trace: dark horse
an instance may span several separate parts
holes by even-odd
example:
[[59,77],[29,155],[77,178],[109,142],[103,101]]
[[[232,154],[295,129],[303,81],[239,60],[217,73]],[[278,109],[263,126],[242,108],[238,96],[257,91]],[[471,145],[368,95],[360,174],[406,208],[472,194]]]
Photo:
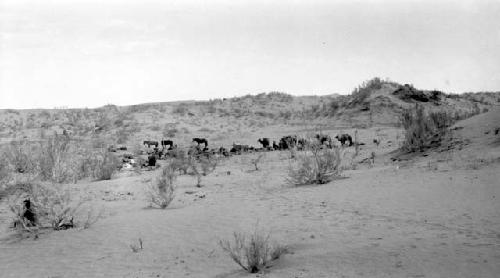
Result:
[[198,145],[203,144],[205,145],[205,149],[206,148],[208,147],[208,143],[207,139],[203,138],[193,138],[193,140],[192,141],[197,143]]
[[144,141],[143,140],[143,145],[147,145],[149,149],[152,146],[158,147],[158,145],[159,145],[157,141],[153,141],[148,140]]
[[262,138],[258,139],[258,141],[261,145],[262,143],[263,148],[267,149],[270,145],[270,141],[269,138]]

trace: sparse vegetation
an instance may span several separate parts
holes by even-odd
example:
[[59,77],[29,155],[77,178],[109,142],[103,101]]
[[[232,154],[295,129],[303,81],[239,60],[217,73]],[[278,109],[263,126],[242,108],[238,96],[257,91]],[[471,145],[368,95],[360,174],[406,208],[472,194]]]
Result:
[[176,178],[175,169],[169,165],[163,167],[160,174],[156,179],[154,183],[150,183],[147,193],[148,199],[152,205],[155,205],[160,208],[163,209],[167,208],[173,200],[175,196],[175,187],[174,182]]
[[36,166],[36,163],[33,158],[31,145],[25,139],[20,141],[11,141],[10,145],[6,149],[2,151],[2,155],[10,165],[15,172],[21,173],[25,173],[32,172]]
[[[74,227],[74,220],[82,205],[87,201],[83,197],[75,201],[70,189],[63,185],[52,183],[34,183],[29,188],[28,192],[20,192],[9,199],[9,207],[14,216],[14,224],[20,224],[24,231],[34,232],[39,229],[48,227],[54,230],[60,230]],[[36,223],[27,223],[23,215],[24,210],[21,200],[29,199],[32,205],[32,211],[36,217]]]
[[254,233],[248,236],[242,233],[233,233],[233,240],[220,240],[219,244],[224,251],[228,253],[232,260],[249,273],[257,273],[270,265],[271,262],[280,258],[280,257],[288,252],[287,247],[277,244],[271,244],[270,239],[270,235],[264,235],[256,230]]
[[41,179],[46,181],[50,181],[58,183],[76,182],[79,174],[78,171],[78,163],[77,161],[79,157],[76,154],[75,146],[70,144],[70,138],[67,136],[54,135],[41,143],[39,149],[37,160],[37,165],[38,173]]
[[322,148],[318,145],[311,145],[310,149],[298,155],[294,163],[293,161],[288,170],[288,176],[287,180],[290,184],[295,185],[322,184],[328,183],[335,178],[340,176],[341,172],[341,153],[339,148],[327,149],[329,148]]
[[423,151],[427,149],[438,145],[444,137],[448,128],[453,122],[453,120],[449,114],[445,112],[435,112],[425,113],[423,106],[417,105],[414,109],[404,110],[401,119],[402,125],[405,131],[405,138],[402,147],[403,150],[408,152]]
[[264,156],[264,153],[259,153],[261,154],[258,154],[256,158],[251,159],[251,163],[254,165],[255,169],[255,171],[258,171],[259,170],[258,165],[261,161]]
[[99,150],[88,153],[82,165],[85,172],[95,180],[110,180],[115,172],[117,171],[120,162],[116,156],[104,149]]
[[137,243],[133,243],[128,246],[131,248],[132,252],[137,253],[141,250],[143,249],[143,242],[141,238],[138,238],[137,241]]

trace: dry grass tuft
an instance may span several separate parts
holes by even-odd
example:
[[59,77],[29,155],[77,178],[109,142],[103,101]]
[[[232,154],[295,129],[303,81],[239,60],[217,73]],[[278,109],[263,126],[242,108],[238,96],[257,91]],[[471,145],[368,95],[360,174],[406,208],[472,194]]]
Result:
[[259,153],[257,157],[251,160],[251,162],[254,166],[255,167],[255,171],[258,171],[259,170],[258,165],[260,163],[264,156],[264,153]]
[[220,240],[219,243],[222,249],[228,253],[232,260],[249,273],[256,273],[269,266],[271,262],[280,258],[280,257],[288,252],[287,247],[279,244],[271,244],[269,239],[271,235],[264,235],[256,231],[249,236],[241,233],[233,233],[233,240]]
[[141,238],[138,238],[138,242],[137,243],[133,243],[128,246],[131,248],[132,252],[137,253],[141,250],[143,249],[143,242]]

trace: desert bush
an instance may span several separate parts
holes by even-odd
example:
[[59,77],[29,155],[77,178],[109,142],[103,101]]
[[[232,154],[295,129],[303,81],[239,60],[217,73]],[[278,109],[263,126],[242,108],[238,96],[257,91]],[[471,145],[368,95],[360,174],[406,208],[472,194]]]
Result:
[[34,235],[36,239],[39,229],[37,222],[33,223],[24,217],[24,214],[26,209],[24,204],[20,198],[16,197],[17,198],[9,198],[8,206],[12,214],[11,223],[11,227],[16,230],[19,234],[26,233],[24,232]]
[[7,148],[3,150],[2,155],[11,166],[14,171],[20,173],[25,173],[33,171],[36,165],[33,159],[33,151],[32,147],[26,139],[21,141],[12,141]]
[[258,171],[259,170],[258,165],[261,161],[264,156],[264,154],[263,153],[259,154],[256,158],[251,159],[251,162],[254,166],[256,171]]
[[10,184],[11,176],[11,172],[9,168],[9,166],[6,161],[2,159],[1,161],[0,159],[0,200],[2,200],[7,194],[8,185]]
[[131,248],[132,252],[136,253],[143,249],[143,242],[141,238],[138,238],[137,240],[137,244],[135,243],[130,244],[129,247]]
[[304,152],[298,155],[295,160],[289,167],[287,180],[291,185],[326,184],[335,178],[340,176],[341,172],[341,158],[342,156],[339,148],[327,149],[329,148],[322,148],[318,145],[311,145],[310,150]]
[[233,233],[233,237],[232,241],[228,240],[220,240],[219,244],[224,251],[228,253],[232,260],[249,273],[256,273],[262,270],[266,267],[273,261],[279,259],[284,254],[288,252],[288,250],[285,246],[277,244],[270,244],[270,235],[264,235],[256,231],[249,236],[241,233]]
[[65,136],[54,135],[40,144],[37,160],[37,168],[39,176],[43,180],[48,180],[59,183],[63,183],[71,181],[75,182],[78,177],[78,160],[79,158],[76,154],[75,146],[71,146],[69,137]]
[[214,171],[216,168],[218,163],[217,159],[213,156],[204,156],[204,155],[199,157],[193,156],[189,156],[187,160],[189,167],[188,169],[192,171],[190,172],[197,178],[197,182],[196,186],[201,188],[202,177],[207,175]]
[[[9,200],[9,206],[14,215],[14,223],[19,224],[26,231],[32,232],[36,229],[49,227],[55,230],[65,229],[74,227],[73,221],[82,204],[87,200],[82,199],[75,201],[70,189],[62,185],[53,183],[49,184],[38,183],[40,184],[32,184],[27,192],[21,192],[15,195]],[[23,216],[24,209],[21,200],[30,199],[32,206],[32,211],[36,217],[36,222],[33,228],[29,226]]]
[[90,177],[95,180],[110,180],[113,174],[117,171],[120,164],[120,160],[113,154],[109,152],[105,149],[93,149],[85,148],[81,150],[81,158],[79,162],[80,171],[79,172],[79,178]]
[[129,132],[125,129],[122,128],[122,129],[117,130],[116,135],[117,140],[116,143],[119,144],[125,144],[127,141],[129,137]]
[[163,137],[167,138],[171,138],[175,137],[175,136],[179,131],[177,128],[177,124],[175,123],[167,123],[166,125],[165,123],[162,133]]
[[175,195],[175,189],[174,182],[176,178],[175,169],[169,165],[163,167],[159,175],[156,179],[154,183],[150,183],[147,193],[148,199],[150,201],[151,205],[155,205],[164,210],[173,200]]
[[184,116],[187,113],[189,112],[188,106],[185,104],[181,104],[177,105],[173,110],[172,113],[182,115],[180,116]]
[[87,229],[97,222],[102,218],[103,218],[104,213],[104,209],[102,208],[98,211],[93,208],[88,208],[86,216],[80,224],[82,229]]
[[39,184],[32,187],[31,197],[37,211],[37,214],[42,225],[44,221],[50,225],[55,230],[64,229],[63,225],[69,224],[73,225],[73,220],[82,204],[86,201],[82,199],[77,201],[73,200],[73,197],[69,188],[67,188],[63,185],[51,184]]
[[404,129],[405,138],[402,145],[402,149],[407,152],[422,151],[426,149],[437,145],[443,139],[448,127],[453,123],[453,118],[447,112],[435,112],[425,113],[424,108],[417,104],[414,109],[410,109],[404,110],[401,118],[401,122]]
[[204,156],[199,159],[198,162],[199,163],[202,175],[205,176],[209,174],[215,170],[218,164],[217,158],[211,155],[209,156]]
[[95,156],[93,162],[95,163],[91,166],[92,168],[92,177],[97,180],[111,180],[112,176],[117,170],[120,163],[119,159],[114,155],[106,150],[99,150]]
[[364,102],[370,95],[372,91],[376,90],[381,89],[384,82],[380,78],[376,77],[372,79],[364,82],[359,86],[352,91],[353,100],[353,104],[354,103],[358,104]]

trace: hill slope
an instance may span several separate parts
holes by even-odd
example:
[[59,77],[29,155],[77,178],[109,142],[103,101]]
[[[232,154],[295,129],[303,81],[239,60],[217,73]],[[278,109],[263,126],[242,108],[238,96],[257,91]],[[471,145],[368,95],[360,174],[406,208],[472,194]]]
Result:
[[469,93],[461,95],[451,95],[436,91],[426,91],[418,90],[409,85],[404,85],[376,78],[363,84],[350,95],[344,96],[335,95],[323,96],[296,96],[275,92],[224,99],[217,99],[206,101],[195,101],[152,103],[118,107],[111,105],[93,109],[62,109],[0,110],[0,142],[4,143],[14,139],[28,138],[30,140],[37,140],[53,132],[61,133],[65,130],[74,136],[83,139],[93,136],[101,136],[116,144],[136,144],[147,139],[171,138],[177,141],[189,141],[193,137],[206,137],[217,144],[230,144],[235,141],[243,141],[250,136],[254,137],[285,134],[294,126],[302,126],[305,131],[319,128],[328,129],[385,125],[398,125],[401,110],[419,103],[430,109],[445,110],[461,118],[487,111],[491,107],[500,103],[500,93]]

